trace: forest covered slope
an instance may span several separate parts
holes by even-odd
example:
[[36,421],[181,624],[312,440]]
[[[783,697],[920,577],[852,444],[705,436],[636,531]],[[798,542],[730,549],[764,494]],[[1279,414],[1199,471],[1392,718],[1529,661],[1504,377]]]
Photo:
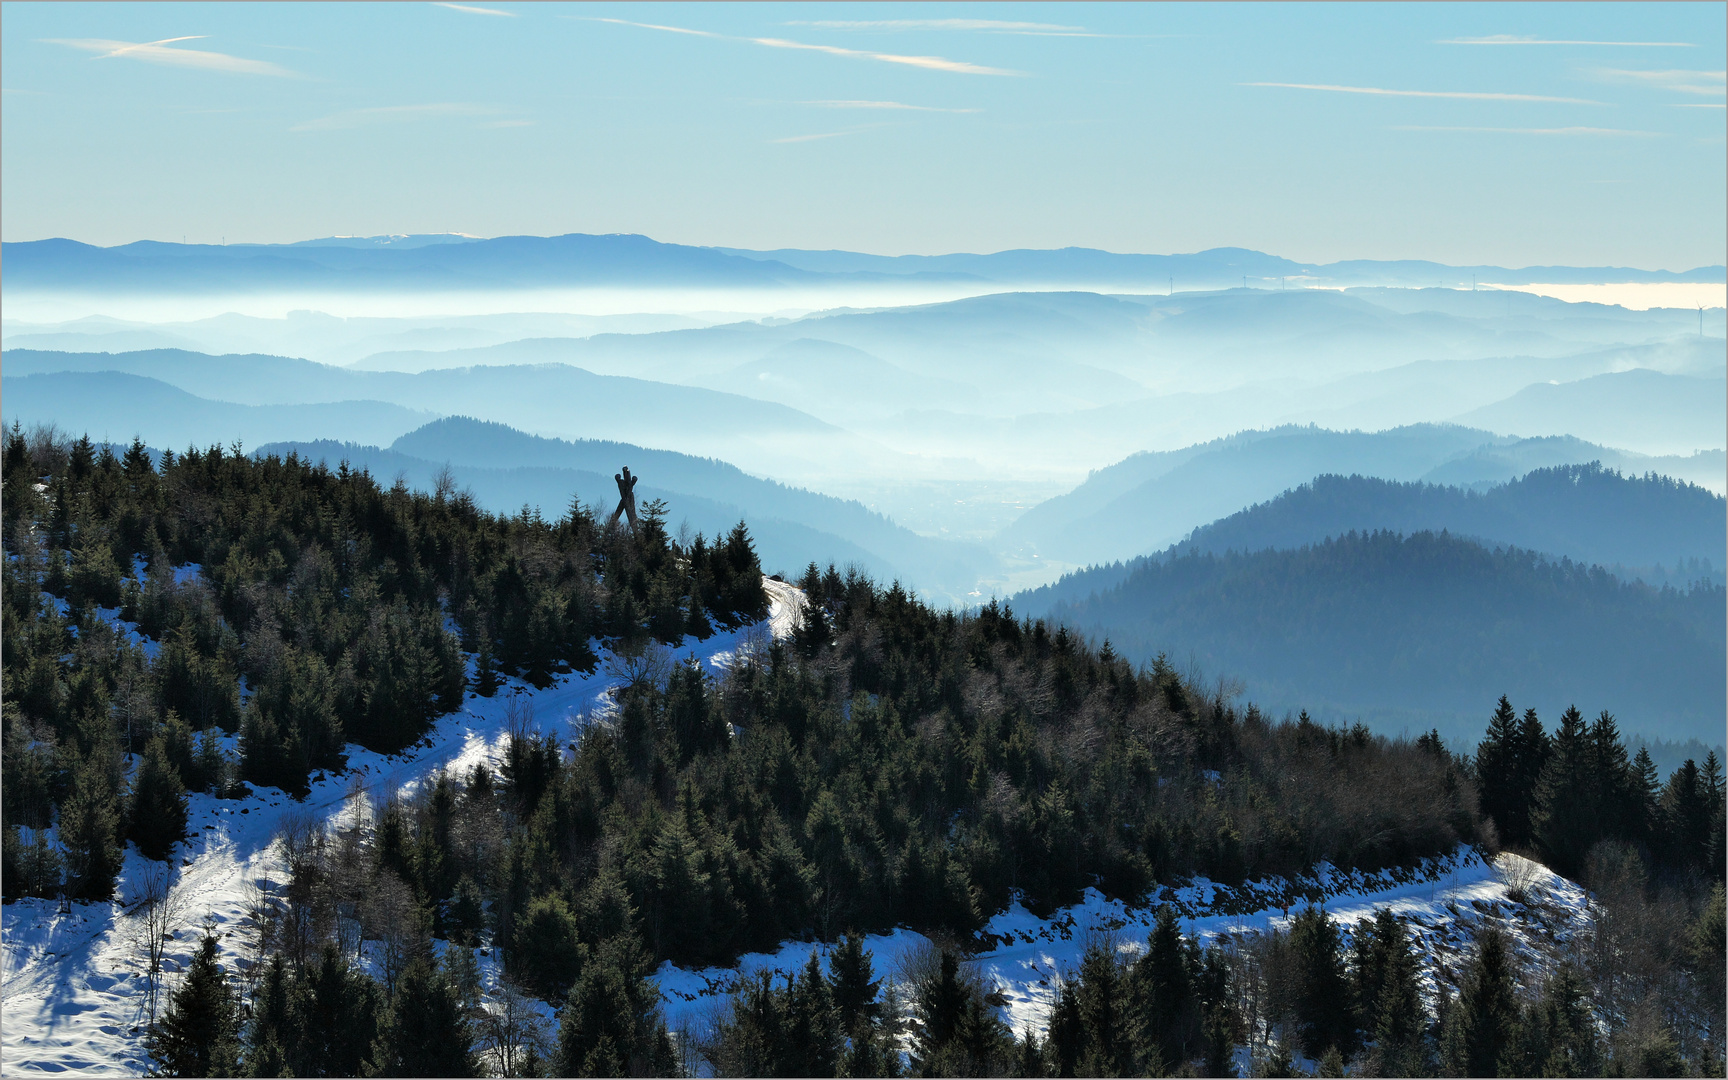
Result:
[[1725,596],[1722,586],[1702,583],[1682,591],[1625,582],[1596,567],[1553,561],[1526,550],[1490,548],[1448,533],[1351,532],[1294,549],[1215,553],[1171,550],[1164,555],[1088,572],[1016,598],[1016,605],[1102,641],[1139,663],[1162,653],[1197,664],[1207,675],[1242,678],[1251,697],[1267,707],[1370,719],[1380,730],[1435,726],[1464,738],[1477,702],[1498,691],[1557,710],[1577,700],[1602,702],[1632,730],[1672,739],[1720,740],[1724,708]]
[[[1503,837],[1528,843],[1564,872],[1654,884],[1671,924],[1655,988],[1671,1026],[1546,1029],[1536,1002],[1506,1030],[1549,1033],[1516,1060],[1552,1063],[1550,1044],[1583,1061],[1698,1061],[1716,1013],[1687,994],[1704,982],[1722,902],[1698,884],[1722,867],[1722,778],[1714,758],[1659,783],[1645,755],[1629,761],[1612,716],[1561,715],[1553,734],[1503,701],[1477,753],[1269,715],[1156,659],[1144,664],[992,603],[974,611],[939,610],[857,573],[809,565],[795,587],[765,580],[745,525],[711,541],[668,536],[664,504],[647,502],[635,527],[573,507],[561,517],[491,515],[443,487],[428,492],[288,456],[108,449],[14,430],[5,441],[5,888],[8,914],[38,939],[62,893],[107,958],[127,952],[117,924],[127,910],[166,933],[174,878],[256,875],[250,907],[223,899],[222,926],[173,949],[186,973],[161,994],[164,948],[150,947],[135,993],[93,970],[94,945],[64,967],[29,949],[9,982],[48,1012],[73,997],[138,1000],[148,1059],[164,1072],[268,1075],[672,1074],[1049,1075],[1224,1068],[1241,1048],[1268,1069],[1301,1052],[1381,1072],[1470,1071],[1480,987],[1509,994],[1523,931],[1484,921],[1468,971],[1448,975],[1439,959],[1459,931],[1377,910],[1343,935],[1316,900],[1448,888]],[[1119,904],[1151,932],[1135,956],[1087,941],[1024,1032],[1010,1029],[968,955],[1015,935],[1072,938],[1073,911]],[[832,944],[785,980],[758,972],[731,981],[720,1013],[673,1033],[656,980],[813,940]],[[1373,535],[1311,548],[1346,566],[1356,548],[1390,565],[1408,544],[1446,585],[1482,562],[1481,550],[1446,537]],[[442,739],[449,714],[504,720],[494,744],[471,737],[405,781],[386,772]],[[1526,599],[1551,602],[1571,571],[1511,553],[1490,557]],[[1621,582],[1586,572],[1587,597],[1637,632],[1651,629]],[[863,935],[921,935],[887,988],[877,977]],[[1252,940],[1184,928],[1177,913],[1269,916]],[[527,710],[600,678],[599,697],[548,728]],[[1594,982],[1543,974],[1539,1001],[1583,1009]],[[1519,914],[1580,900],[1557,878]],[[1196,579],[1230,559],[1195,555],[1170,565]],[[1669,622],[1684,623],[1698,594],[1665,594]],[[733,647],[699,664],[694,650],[723,627]],[[771,584],[785,624],[761,630]],[[1615,911],[1654,911],[1638,885]],[[233,818],[272,812],[273,833]],[[1309,905],[1275,926],[1269,908]],[[558,1007],[557,1033],[531,1019]],[[293,809],[315,793],[324,817]]]
[[1319,542],[1352,530],[1449,531],[1491,546],[1514,546],[1587,564],[1619,569],[1621,577],[1640,575],[1651,584],[1685,586],[1700,578],[1723,584],[1724,558],[1728,550],[1728,501],[1701,487],[1655,475],[1625,476],[1594,463],[1534,470],[1508,483],[1476,492],[1422,482],[1399,483],[1361,476],[1323,475],[1276,498],[1195,530],[1179,547],[1183,550],[1252,552],[1270,548],[1286,549]]

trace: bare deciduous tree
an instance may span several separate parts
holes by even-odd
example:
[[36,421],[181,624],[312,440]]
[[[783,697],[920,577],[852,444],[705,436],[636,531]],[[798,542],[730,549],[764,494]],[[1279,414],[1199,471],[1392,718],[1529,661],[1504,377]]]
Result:
[[481,1006],[478,1019],[483,1043],[499,1076],[507,1077],[521,1076],[529,1056],[549,1057],[550,1047],[546,1022],[533,1007],[533,1003],[510,979],[502,978],[492,1000]]
[[381,871],[375,877],[362,909],[366,939],[379,942],[378,958],[387,991],[393,996],[398,976],[414,958],[425,952],[427,945],[425,930],[411,890],[394,872]]
[[158,1013],[162,978],[162,962],[166,942],[181,919],[183,903],[174,890],[171,866],[153,866],[145,870],[139,888],[138,899],[134,908],[135,928],[146,953],[145,995],[141,1008],[153,1024]]

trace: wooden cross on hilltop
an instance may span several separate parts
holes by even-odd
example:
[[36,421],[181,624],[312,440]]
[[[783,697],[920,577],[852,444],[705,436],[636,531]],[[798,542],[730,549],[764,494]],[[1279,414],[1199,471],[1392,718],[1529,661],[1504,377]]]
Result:
[[632,474],[626,465],[619,474],[614,474],[620,495],[620,502],[608,524],[615,524],[621,515],[626,516],[630,527],[633,533],[637,531],[638,523],[637,510],[634,495],[634,489],[639,478]]

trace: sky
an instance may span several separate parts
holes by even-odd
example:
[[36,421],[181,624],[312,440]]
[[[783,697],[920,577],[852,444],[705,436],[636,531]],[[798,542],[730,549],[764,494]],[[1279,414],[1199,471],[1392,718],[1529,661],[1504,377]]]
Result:
[[642,233],[666,242],[758,248],[836,248],[892,254],[1080,246],[1158,254],[1239,245],[1302,260],[1421,258],[1457,264],[1629,266],[1677,270],[1722,263],[1728,243],[1724,81],[1728,5],[1700,4],[697,4],[565,5],[479,1],[441,4],[95,4],[7,2],[0,6],[0,237],[9,242],[60,236],[106,246],[134,241],[286,242],[328,235]]

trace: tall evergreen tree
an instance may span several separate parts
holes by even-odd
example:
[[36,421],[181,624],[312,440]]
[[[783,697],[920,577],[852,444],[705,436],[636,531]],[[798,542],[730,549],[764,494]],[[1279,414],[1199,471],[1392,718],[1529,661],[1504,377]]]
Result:
[[1319,908],[1307,907],[1293,919],[1289,939],[1296,972],[1295,1014],[1300,1043],[1308,1056],[1318,1058],[1329,1048],[1337,1048],[1341,1054],[1354,1051],[1355,1028],[1350,989],[1344,966],[1340,936],[1335,924]]
[[561,1077],[664,1075],[673,1065],[671,1043],[660,1012],[658,987],[648,978],[649,961],[638,941],[629,933],[603,941],[583,968],[560,1015],[559,1045],[555,1067]]
[[1563,964],[1549,977],[1540,997],[1524,1010],[1517,1045],[1504,1063],[1521,1075],[1552,1077],[1592,1076],[1601,1075],[1602,1064],[1595,1020],[1591,1007],[1590,988],[1578,970],[1570,964]]
[[1526,792],[1520,785],[1519,731],[1516,713],[1508,698],[1502,695],[1488,725],[1485,737],[1477,747],[1475,763],[1482,811],[1495,822],[1502,844],[1517,844]]
[[1589,848],[1602,836],[1600,803],[1595,787],[1597,779],[1596,758],[1585,722],[1576,707],[1567,707],[1554,738],[1553,751],[1537,789],[1534,835],[1552,867],[1564,876],[1577,877]]
[[1632,841],[1637,838],[1639,801],[1636,789],[1637,783],[1614,717],[1604,709],[1589,728],[1590,758],[1594,792],[1599,808],[1599,826],[1602,837]]
[[246,1076],[273,1078],[291,1074],[288,1062],[302,1060],[294,1017],[291,1012],[291,985],[284,957],[278,952],[267,961],[252,1001],[251,1021],[247,1026],[244,1044]]
[[1659,856],[1670,871],[1682,875],[1702,873],[1707,861],[1713,814],[1708,786],[1694,760],[1688,758],[1670,777],[1659,798],[1659,812],[1662,824],[1662,839]]
[[188,817],[187,797],[180,776],[169,759],[164,739],[158,735],[150,740],[140,761],[134,783],[127,816],[128,834],[145,857],[157,860],[169,859],[173,845],[184,838]]
[[1491,927],[1483,931],[1456,1003],[1448,1010],[1443,1041],[1443,1063],[1450,1076],[1489,1077],[1518,1074],[1517,1047],[1519,1012],[1514,993],[1511,961],[1504,938],[1499,930]]
[[1083,1047],[1084,1035],[1078,997],[1078,987],[1066,979],[1058,983],[1049,1021],[1044,1049],[1045,1064],[1052,1076],[1067,1078],[1076,1076]]
[[832,1076],[837,1070],[843,1045],[841,1027],[829,985],[823,974],[817,953],[813,950],[803,971],[788,987],[788,1042],[791,1049],[794,1075],[811,1077]]
[[843,1029],[849,1034],[874,1021],[878,1010],[877,1000],[881,985],[881,979],[873,979],[872,954],[863,948],[863,935],[850,931],[829,955],[833,998]]
[[58,834],[65,852],[66,882],[69,895],[88,900],[106,900],[112,895],[123,856],[116,837],[119,820],[117,804],[110,782],[101,766],[91,758],[84,758],[74,766],[71,791],[62,806]]
[[1383,1075],[1420,1075],[1425,1067],[1423,1044],[1424,1014],[1420,992],[1418,964],[1405,930],[1388,909],[1381,909],[1375,919],[1373,935],[1378,988],[1362,1013],[1366,1028],[1376,1043],[1376,1052]]
[[358,1076],[365,1067],[376,1042],[381,1001],[378,985],[365,972],[352,968],[333,942],[327,942],[303,978],[298,980],[289,1002],[296,1047],[289,1049],[288,1064],[295,1074],[306,1076]]
[[476,1077],[477,1061],[471,1049],[474,1037],[457,992],[443,972],[422,956],[410,962],[398,979],[396,993],[387,1010],[372,1057],[373,1075],[392,1077]]
[[1080,966],[1078,992],[1080,1016],[1085,1038],[1080,1058],[1080,1071],[1089,1076],[1127,1075],[1135,1070],[1135,1059],[1128,1001],[1124,992],[1124,971],[1113,950],[1095,942],[1083,954]]
[[1193,977],[1182,941],[1175,911],[1170,905],[1161,905],[1156,914],[1154,926],[1148,937],[1146,952],[1135,962],[1130,974],[1128,997],[1137,1016],[1138,1040],[1145,1049],[1148,1067],[1159,1071],[1176,1069],[1188,1056],[1195,1009]]
[[228,983],[218,960],[218,940],[207,931],[180,987],[174,991],[164,1016],[154,1025],[150,1039],[151,1050],[161,1075],[179,1077],[223,1077],[237,1074],[240,1018],[237,997]]

